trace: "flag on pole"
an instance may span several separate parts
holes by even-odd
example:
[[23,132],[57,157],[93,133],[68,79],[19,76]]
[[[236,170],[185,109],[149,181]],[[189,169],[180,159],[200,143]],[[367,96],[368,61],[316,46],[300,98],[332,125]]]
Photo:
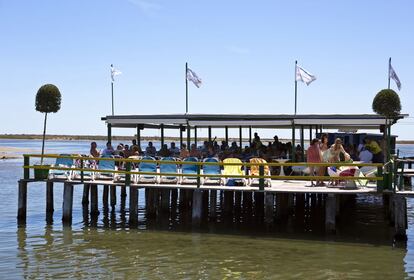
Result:
[[313,75],[301,67],[296,65],[296,81],[301,81],[305,83],[308,85],[315,80],[316,80],[316,76]]
[[389,78],[393,79],[395,82],[398,88],[398,90],[401,90],[401,83],[398,77],[391,64],[391,61],[389,64]]
[[111,64],[111,76],[112,82],[114,81],[114,77],[121,74],[123,73],[117,69],[116,70],[113,66],[113,64]]
[[196,73],[189,68],[187,68],[187,80],[191,81],[197,88],[201,88],[200,87],[202,84],[202,80],[198,77]]

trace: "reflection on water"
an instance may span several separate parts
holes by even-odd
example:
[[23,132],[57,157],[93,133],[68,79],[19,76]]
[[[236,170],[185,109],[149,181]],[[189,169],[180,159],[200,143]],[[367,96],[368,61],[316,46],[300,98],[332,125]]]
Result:
[[[156,216],[147,215],[145,207],[145,192],[139,191],[138,226],[129,227],[128,196],[123,204],[119,194],[116,207],[106,209],[99,205],[100,216],[91,216],[82,205],[82,188],[74,187],[73,223],[72,227],[63,227],[61,222],[63,185],[55,184],[55,211],[50,225],[46,224],[45,205],[45,184],[33,184],[28,187],[28,214],[26,226],[16,227],[17,180],[22,176],[22,160],[0,161],[0,200],[3,204],[0,210],[0,279],[31,278],[95,278],[182,279],[341,279],[355,278],[360,279],[400,279],[414,277],[414,214],[414,201],[408,198],[408,245],[393,247],[390,229],[383,210],[381,196],[355,196],[342,206],[342,214],[338,220],[338,232],[336,236],[326,236],[323,232],[323,208],[318,199],[304,198],[307,206],[295,208],[287,220],[279,221],[270,227],[252,217],[254,203],[247,208],[235,209],[232,215],[225,216],[220,206],[224,197],[217,196],[217,217],[197,230],[192,228],[190,212],[179,211],[185,206],[174,203],[170,210]],[[70,151],[89,146],[88,143],[75,143],[71,146],[65,142]],[[100,186],[98,195],[101,204],[102,190]]]

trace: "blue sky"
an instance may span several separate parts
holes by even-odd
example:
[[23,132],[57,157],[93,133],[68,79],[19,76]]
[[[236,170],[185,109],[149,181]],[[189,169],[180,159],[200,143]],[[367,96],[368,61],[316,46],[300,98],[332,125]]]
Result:
[[[99,117],[111,114],[109,65],[113,63],[123,74],[115,78],[115,114],[130,114],[185,113],[185,92],[184,73],[185,61],[203,80],[204,84],[199,90],[190,84],[190,113],[294,113],[294,61],[318,77],[311,85],[298,84],[298,113],[372,113],[372,100],[377,92],[387,86],[387,58],[392,57],[394,68],[403,84],[400,93],[402,112],[414,116],[414,88],[411,68],[414,60],[413,1],[232,1],[100,0],[91,1],[0,0],[1,65],[0,69],[1,119],[0,133],[42,133],[43,115],[35,110],[35,95],[41,84],[52,83],[60,88],[62,95],[62,109],[48,119],[48,134],[106,134],[106,127]],[[393,132],[400,135],[400,139],[414,139],[414,120],[409,118],[393,128]],[[132,135],[134,131],[116,129],[115,134]],[[158,135],[157,131],[147,131],[151,135]]]

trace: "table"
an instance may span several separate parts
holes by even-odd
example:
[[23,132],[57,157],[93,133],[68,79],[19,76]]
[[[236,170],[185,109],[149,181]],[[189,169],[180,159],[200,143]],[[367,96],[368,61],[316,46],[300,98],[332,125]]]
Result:
[[274,159],[276,162],[281,163],[282,163],[282,165],[280,167],[280,172],[279,176],[286,176],[284,172],[283,164],[284,164],[286,162],[291,160],[289,159],[277,158],[279,159]]

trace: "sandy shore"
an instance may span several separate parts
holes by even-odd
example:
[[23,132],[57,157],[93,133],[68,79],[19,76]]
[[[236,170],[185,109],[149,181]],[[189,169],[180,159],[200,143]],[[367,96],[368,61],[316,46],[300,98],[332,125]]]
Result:
[[0,147],[0,159],[9,159],[20,158],[22,153],[31,153],[36,151],[34,150],[25,148],[7,147]]

